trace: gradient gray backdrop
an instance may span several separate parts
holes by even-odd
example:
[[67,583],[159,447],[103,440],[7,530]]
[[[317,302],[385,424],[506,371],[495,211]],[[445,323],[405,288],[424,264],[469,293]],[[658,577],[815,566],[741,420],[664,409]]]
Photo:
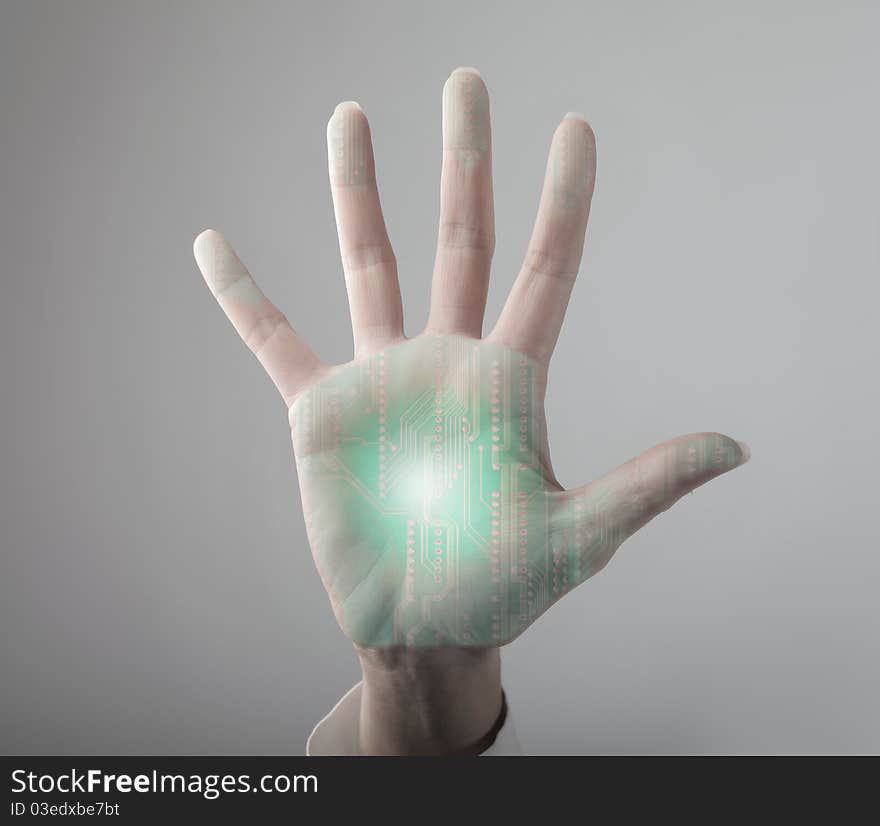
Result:
[[498,243],[486,317],[489,330],[519,266],[534,218],[550,136],[564,112],[583,110],[598,134],[599,171],[585,258],[552,368],[548,412],[557,475],[567,486],[582,483],[662,440],[694,430],[720,430],[751,444],[752,463],[702,488],[626,543],[608,569],[555,607],[504,653],[504,680],[523,745],[530,752],[880,752],[877,321],[880,250],[877,7],[874,3],[758,2],[377,3],[3,2],[0,14],[0,394],[0,542],[0,746],[3,752],[208,753],[301,753],[309,729],[358,678],[357,662],[331,614],[307,547],[283,403],[207,291],[191,257],[192,238],[208,225],[224,231],[266,291],[325,360],[348,359],[352,340],[326,174],[325,124],[338,100],[357,99],[371,118],[381,194],[400,269],[408,332],[420,331],[426,317],[438,211],[441,87],[456,65],[479,66],[492,95]]

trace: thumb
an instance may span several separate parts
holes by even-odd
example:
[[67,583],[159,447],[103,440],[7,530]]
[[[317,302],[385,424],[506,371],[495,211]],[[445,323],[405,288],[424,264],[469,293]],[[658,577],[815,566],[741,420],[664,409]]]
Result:
[[571,588],[601,570],[622,543],[661,512],[668,509],[686,494],[714,478],[745,463],[751,455],[746,445],[720,433],[695,433],[676,438],[656,446],[597,480],[580,488],[549,494],[550,536],[556,562],[564,564]]

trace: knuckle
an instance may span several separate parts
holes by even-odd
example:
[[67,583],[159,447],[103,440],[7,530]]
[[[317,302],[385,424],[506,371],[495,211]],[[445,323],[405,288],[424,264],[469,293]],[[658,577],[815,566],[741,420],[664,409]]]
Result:
[[243,337],[246,344],[257,357],[261,357],[269,343],[279,331],[287,325],[286,319],[279,311],[258,319]]
[[380,243],[359,245],[348,248],[345,252],[344,260],[345,268],[349,273],[359,273],[374,267],[381,266],[396,267],[396,257],[389,243],[385,241]]
[[490,256],[494,253],[495,239],[493,231],[476,223],[445,221],[440,225],[439,236],[439,245],[446,248],[471,250],[483,252]]
[[566,282],[573,282],[577,274],[577,268],[571,266],[564,256],[542,248],[530,248],[526,256],[524,267],[530,274],[542,276]]

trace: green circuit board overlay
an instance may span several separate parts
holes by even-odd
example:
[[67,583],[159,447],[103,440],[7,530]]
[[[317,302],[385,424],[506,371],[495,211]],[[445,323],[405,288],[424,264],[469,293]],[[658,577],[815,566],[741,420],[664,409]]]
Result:
[[[353,641],[365,646],[501,645],[517,636],[555,600],[600,569],[638,522],[638,512],[624,519],[626,507],[645,508],[644,500],[629,501],[626,490],[593,490],[588,497],[562,493],[550,473],[540,368],[526,356],[487,341],[453,336],[422,336],[341,367],[299,396],[292,410],[293,437],[309,538],[318,568],[342,628]],[[718,445],[706,444],[704,456],[681,456],[681,463],[733,461],[735,457],[718,457]]]
[[516,635],[569,585],[584,578],[573,557],[560,567],[550,551],[545,476],[545,432],[541,399],[536,399],[536,366],[526,357],[491,343],[455,336],[436,336],[411,340],[341,369],[306,392],[296,402],[294,433],[297,461],[306,507],[308,532],[318,566],[346,634],[364,646],[496,645]]

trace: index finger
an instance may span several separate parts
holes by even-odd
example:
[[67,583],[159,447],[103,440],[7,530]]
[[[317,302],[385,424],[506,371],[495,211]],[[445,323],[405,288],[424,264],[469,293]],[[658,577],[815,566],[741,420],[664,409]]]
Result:
[[596,149],[592,129],[582,115],[569,112],[556,129],[551,145],[539,210],[527,253],[520,272],[490,338],[516,350],[530,355],[546,366],[555,347],[581,260],[595,177]]

